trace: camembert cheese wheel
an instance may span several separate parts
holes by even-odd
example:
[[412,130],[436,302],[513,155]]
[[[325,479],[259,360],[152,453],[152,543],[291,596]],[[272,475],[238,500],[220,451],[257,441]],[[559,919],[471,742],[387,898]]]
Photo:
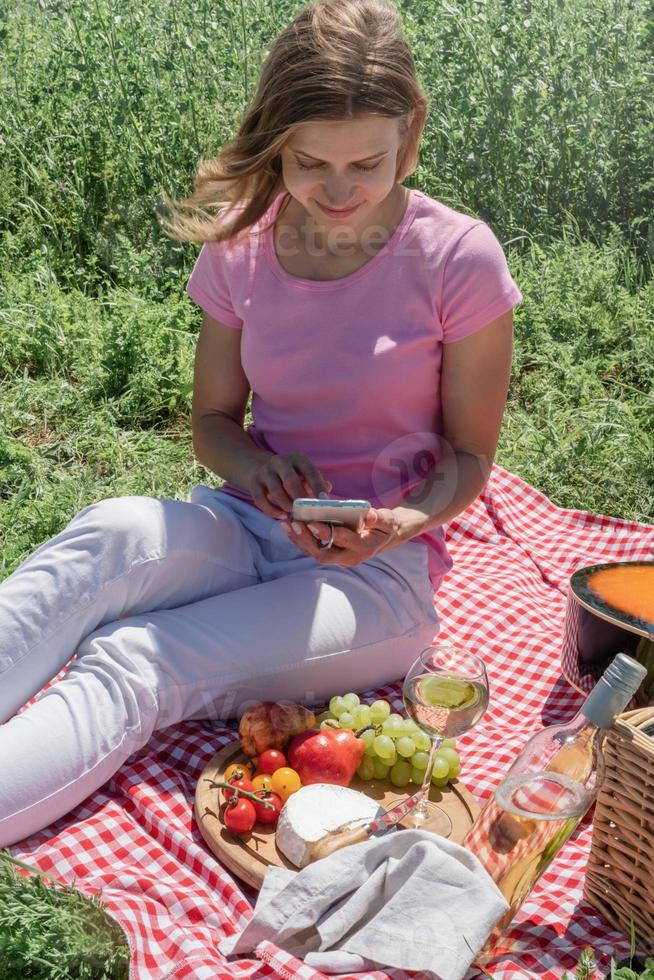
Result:
[[283,806],[278,821],[275,838],[277,849],[297,867],[304,867],[308,864],[312,845],[330,831],[355,822],[354,826],[360,826],[382,814],[384,810],[376,802],[361,792],[337,785],[317,783],[304,786],[290,796]]

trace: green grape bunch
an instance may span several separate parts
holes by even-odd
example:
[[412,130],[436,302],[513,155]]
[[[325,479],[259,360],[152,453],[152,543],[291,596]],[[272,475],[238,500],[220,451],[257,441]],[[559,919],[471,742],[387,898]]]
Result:
[[[356,774],[364,781],[387,779],[396,787],[403,788],[413,783],[421,786],[427,766],[431,742],[429,736],[411,719],[392,711],[391,706],[386,700],[377,700],[368,705],[361,702],[357,694],[351,692],[331,697],[329,709],[318,716],[317,721],[321,729],[337,727],[353,731],[373,726],[360,735],[366,747]],[[435,755],[431,783],[441,789],[460,775],[461,765],[455,738],[445,739]]]

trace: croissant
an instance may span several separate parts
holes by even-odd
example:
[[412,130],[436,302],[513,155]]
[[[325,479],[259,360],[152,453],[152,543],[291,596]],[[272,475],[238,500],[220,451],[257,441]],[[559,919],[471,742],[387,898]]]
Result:
[[291,738],[307,729],[316,728],[315,714],[301,705],[272,702],[259,702],[247,708],[240,719],[239,732],[242,749],[247,756],[254,757],[269,748],[281,749],[289,742]]

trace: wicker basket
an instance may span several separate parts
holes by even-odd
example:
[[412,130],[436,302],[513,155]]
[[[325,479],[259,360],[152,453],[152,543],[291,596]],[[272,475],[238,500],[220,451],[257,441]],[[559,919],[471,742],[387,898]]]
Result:
[[624,713],[616,721],[615,728],[608,733],[604,746],[606,769],[594,816],[592,844],[584,892],[586,899],[616,927],[629,936],[632,922],[639,945],[654,950],[654,737],[644,734],[643,729],[654,725],[654,706]]

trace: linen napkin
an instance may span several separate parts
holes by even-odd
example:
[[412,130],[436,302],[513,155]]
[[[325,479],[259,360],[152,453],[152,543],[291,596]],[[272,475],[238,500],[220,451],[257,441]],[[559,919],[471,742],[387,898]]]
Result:
[[324,973],[348,973],[386,967],[423,972],[435,980],[460,980],[509,905],[476,857],[459,845],[424,830],[402,829],[343,848],[297,872],[269,865],[252,918],[241,933],[222,940],[218,948],[226,956],[250,953],[265,939],[272,942]]

